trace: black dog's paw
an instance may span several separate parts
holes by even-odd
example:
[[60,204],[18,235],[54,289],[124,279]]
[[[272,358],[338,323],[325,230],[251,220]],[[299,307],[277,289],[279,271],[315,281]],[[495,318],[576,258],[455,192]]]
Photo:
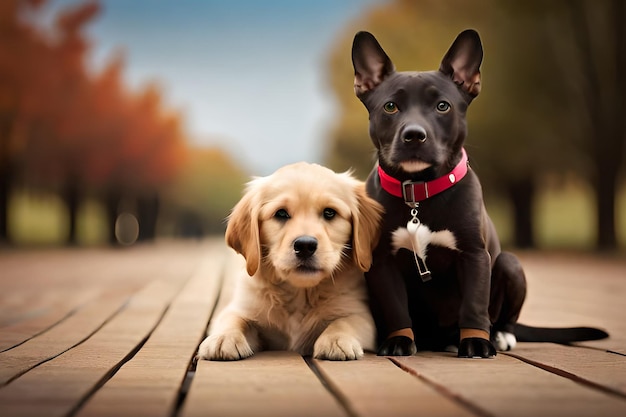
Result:
[[411,338],[404,336],[394,336],[384,341],[379,348],[377,354],[379,356],[411,356],[417,352],[417,348],[415,342]]
[[496,356],[497,353],[496,350],[490,341],[482,338],[470,337],[462,340],[459,347],[457,356],[461,358],[490,358]]

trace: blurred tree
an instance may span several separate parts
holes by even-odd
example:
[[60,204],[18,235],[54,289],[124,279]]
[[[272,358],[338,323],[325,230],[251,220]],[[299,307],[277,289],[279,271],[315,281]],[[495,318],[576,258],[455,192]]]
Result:
[[566,103],[567,119],[561,128],[570,127],[571,133],[580,152],[587,156],[589,160],[587,173],[596,193],[596,214],[597,246],[601,249],[613,249],[617,247],[616,228],[616,199],[621,171],[626,157],[626,125],[624,119],[626,108],[626,3],[622,0],[608,0],[600,2],[585,0],[562,0],[548,3],[534,0],[528,6],[532,13],[543,18],[544,31],[552,49],[550,55],[558,66],[557,78],[563,80],[558,85],[563,87],[555,98],[555,104]]
[[245,184],[249,179],[248,175],[240,169],[238,165],[221,150],[214,148],[196,148],[189,149],[188,160],[177,179],[166,191],[164,201],[169,213],[170,222],[175,234],[186,237],[199,237],[206,234],[223,233],[225,228],[225,220],[232,208],[240,198]]
[[62,197],[68,209],[69,222],[68,243],[73,244],[77,241],[76,220],[80,203],[86,197],[95,197],[104,202],[110,225],[110,242],[115,244],[115,225],[122,202],[133,209],[139,224],[139,241],[155,237],[159,205],[159,194],[162,188],[175,179],[186,158],[186,138],[180,114],[165,108],[160,87],[152,83],[138,93],[129,92],[123,82],[124,58],[120,55],[115,56],[100,74],[88,73],[85,63],[90,46],[83,32],[88,24],[98,15],[100,8],[98,1],[89,1],[63,10],[55,21],[56,37],[45,36],[26,24],[22,26],[19,14],[24,1],[2,2],[0,25],[2,37],[0,52],[0,203],[0,239],[6,236],[6,210],[9,188],[19,177],[29,187],[56,192]]
[[173,181],[186,158],[186,144],[180,116],[175,113],[163,111],[162,95],[156,85],[149,85],[131,106],[132,119],[123,141],[120,163],[116,168],[115,182],[111,187],[124,190],[137,198],[137,215],[140,227],[139,240],[149,240],[155,236],[159,202],[158,194],[160,188]]
[[[531,162],[532,158],[541,160],[532,163],[534,169],[513,166],[518,178],[511,181],[508,194],[515,207],[519,207],[519,200],[529,199],[536,185],[548,174],[561,174],[571,172],[589,182],[596,192],[596,245],[598,249],[612,249],[617,246],[616,231],[616,199],[620,174],[625,158],[626,127],[623,118],[626,107],[626,71],[625,4],[622,0],[610,0],[599,2],[587,0],[564,0],[550,1],[533,0],[524,2],[505,2],[501,4],[506,24],[495,42],[511,42],[516,48],[498,48],[498,57],[512,66],[513,74],[521,74],[529,83],[515,97],[517,109],[511,106],[510,101],[499,100],[495,110],[499,120],[512,128],[506,139],[514,137],[528,149],[516,149],[515,153]],[[521,158],[504,159],[495,154],[486,159],[494,169],[489,178],[499,174],[506,163],[515,163]],[[498,94],[511,90],[510,85],[519,85],[520,80],[507,76],[498,87]],[[488,138],[492,126],[480,124],[472,131]],[[529,230],[531,223],[521,230],[516,226],[517,242],[524,242],[524,229]],[[519,132],[529,133],[536,137],[530,140],[519,136]],[[519,130],[519,120],[532,128]],[[521,115],[516,123],[509,115]],[[525,210],[532,213],[532,205]]]
[[115,243],[115,224],[123,200],[134,200],[134,214],[139,222],[139,240],[149,240],[155,237],[159,205],[159,190],[175,179],[186,158],[186,139],[181,117],[178,113],[165,110],[161,92],[157,84],[151,84],[138,94],[130,94],[126,91],[122,81],[124,61],[122,55],[117,55],[94,81],[93,86],[91,117],[87,119],[89,127],[89,140],[84,141],[80,169],[90,190],[104,203],[110,227],[110,242]]
[[29,79],[33,72],[38,66],[37,57],[42,55],[45,49],[44,45],[28,25],[24,24],[20,18],[21,14],[30,9],[39,7],[44,2],[40,0],[5,0],[0,3],[0,243],[8,240],[8,206],[11,190],[18,175],[18,167],[25,141],[24,128],[24,114],[31,103],[27,103],[27,92],[30,88]]
[[[85,157],[86,141],[89,137],[93,113],[90,81],[85,71],[84,62],[89,46],[82,33],[83,28],[96,17],[99,11],[98,2],[92,1],[65,10],[57,19],[55,24],[59,37],[58,43],[50,45],[45,54],[39,57],[38,70],[29,76],[30,94],[37,96],[35,110],[26,121],[28,125],[27,146],[23,155],[26,181],[33,186],[59,192],[67,207],[69,220],[68,243],[76,244],[76,222],[82,191],[86,188],[84,172],[80,169]],[[34,90],[32,86],[43,86],[43,90]]]
[[[397,0],[372,10],[347,29],[330,56],[330,82],[339,102],[340,115],[333,131],[327,159],[334,169],[355,168],[358,175],[364,178],[371,168],[373,147],[367,140],[367,113],[352,91],[353,73],[350,58],[350,47],[355,31],[368,30],[375,34],[394,62],[398,70],[427,70],[437,68],[441,58],[457,34],[468,26],[477,29],[483,39],[485,54],[482,68],[484,88],[469,110],[469,135],[466,143],[474,169],[480,174],[484,186],[503,193],[513,204],[515,245],[523,247],[534,246],[533,217],[534,196],[548,174],[574,172],[586,178],[593,169],[604,170],[600,177],[607,183],[595,185],[598,191],[616,183],[615,175],[625,154],[616,142],[623,144],[623,128],[618,140],[606,139],[606,134],[591,134],[581,125],[590,113],[604,121],[604,133],[616,125],[614,118],[623,104],[615,103],[615,96],[626,97],[622,89],[609,95],[613,100],[591,110],[580,104],[595,106],[600,98],[580,102],[581,86],[589,85],[584,70],[601,64],[595,56],[585,60],[575,55],[586,48],[572,48],[573,39],[603,31],[596,27],[575,36],[572,32],[572,19],[564,19],[570,12],[573,18],[588,20],[605,27],[610,23],[601,17],[600,10],[607,9],[608,2],[590,12],[599,2],[572,1],[544,2],[501,2],[494,0],[465,1]],[[615,49],[623,48],[623,41],[594,39],[594,45],[614,45],[608,53],[606,48],[587,48],[606,59],[615,69]],[[604,79],[607,85],[591,92],[606,98],[610,85],[620,85],[614,78]],[[624,19],[623,3],[616,0],[622,7],[613,13],[613,27]],[[613,233],[613,238],[599,246],[615,246],[613,223],[598,227]],[[599,223],[615,217],[599,207]],[[605,152],[612,153],[609,167],[602,166],[609,161]],[[598,152],[595,161],[588,157]],[[615,186],[608,194],[615,195]],[[617,35],[617,29],[607,31]]]

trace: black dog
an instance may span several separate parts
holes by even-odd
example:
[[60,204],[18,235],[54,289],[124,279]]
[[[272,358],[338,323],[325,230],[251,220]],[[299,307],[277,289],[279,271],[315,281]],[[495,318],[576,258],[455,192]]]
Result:
[[378,355],[411,355],[419,349],[443,350],[451,346],[458,350],[458,357],[491,357],[497,354],[494,345],[500,350],[510,350],[518,340],[565,342],[608,337],[603,331],[589,328],[541,329],[516,324],[526,293],[526,281],[522,267],[514,255],[501,251],[497,235],[484,207],[479,179],[470,168],[463,145],[467,134],[465,111],[481,89],[480,65],[484,54],[478,33],[468,29],[458,36],[442,60],[439,70],[426,72],[396,72],[393,64],[372,34],[360,31],[354,38],[352,57],[355,73],[355,93],[369,111],[370,135],[378,153],[378,161],[367,181],[367,192],[383,205],[385,210],[381,239],[374,253],[374,262],[366,277],[370,291],[371,305],[381,339]]

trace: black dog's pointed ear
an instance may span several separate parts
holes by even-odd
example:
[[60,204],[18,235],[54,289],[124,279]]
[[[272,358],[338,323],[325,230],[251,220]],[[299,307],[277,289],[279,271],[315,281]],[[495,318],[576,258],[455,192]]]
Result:
[[475,30],[468,29],[459,34],[442,60],[441,65],[439,70],[450,78],[473,98],[479,94],[481,87],[481,82],[480,67],[483,57],[483,50],[480,38],[478,34]]
[[373,89],[381,83],[384,79],[395,71],[395,67],[376,39],[371,33],[362,31],[356,34],[353,42],[352,53],[352,60],[355,72],[354,88],[357,96]]

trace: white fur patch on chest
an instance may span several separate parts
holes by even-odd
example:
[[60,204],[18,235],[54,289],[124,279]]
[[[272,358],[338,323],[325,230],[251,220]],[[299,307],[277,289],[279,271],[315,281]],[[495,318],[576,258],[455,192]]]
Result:
[[403,248],[416,253],[421,259],[425,260],[428,246],[433,245],[447,248],[453,250],[458,250],[456,243],[456,239],[453,233],[448,230],[432,232],[429,227],[423,224],[418,224],[416,233],[412,233],[405,227],[400,227],[392,233],[392,242],[394,253]]

